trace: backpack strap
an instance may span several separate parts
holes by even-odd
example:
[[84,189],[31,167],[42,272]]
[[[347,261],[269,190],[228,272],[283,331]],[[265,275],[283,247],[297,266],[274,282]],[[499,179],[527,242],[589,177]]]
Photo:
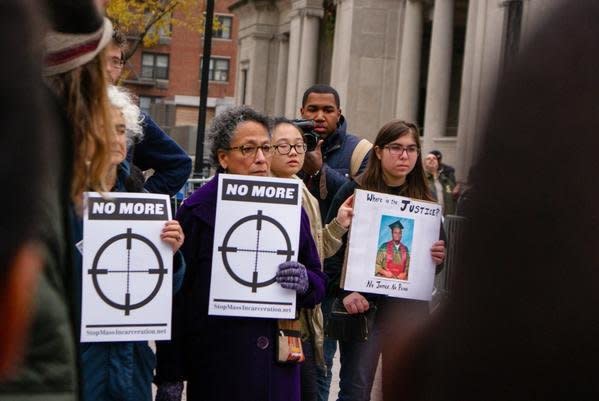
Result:
[[366,139],[361,139],[359,143],[355,147],[351,157],[350,168],[350,175],[353,179],[358,173],[358,171],[366,154],[372,149],[372,144]]

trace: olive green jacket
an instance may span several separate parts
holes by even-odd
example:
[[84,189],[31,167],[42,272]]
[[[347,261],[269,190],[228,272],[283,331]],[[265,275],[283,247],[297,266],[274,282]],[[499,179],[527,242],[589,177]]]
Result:
[[47,224],[41,224],[44,231],[41,235],[42,243],[45,253],[45,267],[40,277],[35,299],[34,311],[23,361],[12,378],[0,383],[0,400],[15,401],[23,400],[40,401],[73,401],[78,399],[75,341],[69,306],[72,290],[68,286],[69,267],[73,264],[68,262],[68,256],[65,251],[64,230],[60,217],[60,209],[56,206],[58,202],[50,203],[44,208],[46,215],[44,219]]

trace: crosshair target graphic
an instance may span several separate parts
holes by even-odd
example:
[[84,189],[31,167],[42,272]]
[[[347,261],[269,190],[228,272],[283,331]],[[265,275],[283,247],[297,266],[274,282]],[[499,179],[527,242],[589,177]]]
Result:
[[[132,228],[127,228],[126,232],[109,238],[98,250],[94,258],[92,266],[87,273],[91,275],[94,287],[102,301],[114,308],[124,311],[124,315],[129,315],[132,310],[140,308],[149,303],[156,295],[160,289],[167,271],[164,267],[162,258],[158,249],[150,240],[143,236],[132,232]],[[141,276],[150,275],[151,279]],[[153,258],[146,258],[149,253]]]
[[[229,275],[240,284],[251,288],[254,294],[259,287],[265,287],[274,283],[276,272],[280,263],[290,261],[295,252],[292,248],[289,236],[283,225],[271,217],[263,214],[262,210],[258,210],[256,214],[244,217],[231,226],[224,237],[222,246],[217,247],[221,253],[224,266]],[[269,242],[280,245],[272,249],[264,248],[261,243],[263,238],[268,238]]]

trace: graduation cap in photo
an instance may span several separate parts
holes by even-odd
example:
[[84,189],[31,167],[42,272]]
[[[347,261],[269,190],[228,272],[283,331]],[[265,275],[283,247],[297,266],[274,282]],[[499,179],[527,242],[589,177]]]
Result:
[[393,228],[398,228],[403,230],[404,226],[402,225],[400,220],[398,220],[388,225],[391,230],[395,229]]

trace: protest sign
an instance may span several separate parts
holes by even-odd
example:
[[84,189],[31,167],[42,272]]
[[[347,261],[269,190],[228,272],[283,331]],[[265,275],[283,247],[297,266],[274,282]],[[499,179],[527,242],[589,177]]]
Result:
[[431,299],[434,280],[435,268],[430,252],[431,245],[439,239],[441,215],[441,206],[435,203],[415,200],[398,196],[361,190],[355,190],[354,215],[349,235],[347,260],[342,274],[341,285],[345,290],[382,294],[394,297],[427,300]]
[[209,315],[279,318],[295,318],[296,291],[282,288],[275,280],[278,265],[284,261],[297,261],[301,215],[301,181],[294,179],[287,179],[219,174],[219,181],[209,303]]
[[170,200],[168,196],[142,193],[113,193],[102,194],[91,192],[85,194],[83,237],[82,301],[81,342],[160,340],[169,340],[171,331],[172,281],[173,249],[160,239],[160,234],[165,222],[171,219]]

